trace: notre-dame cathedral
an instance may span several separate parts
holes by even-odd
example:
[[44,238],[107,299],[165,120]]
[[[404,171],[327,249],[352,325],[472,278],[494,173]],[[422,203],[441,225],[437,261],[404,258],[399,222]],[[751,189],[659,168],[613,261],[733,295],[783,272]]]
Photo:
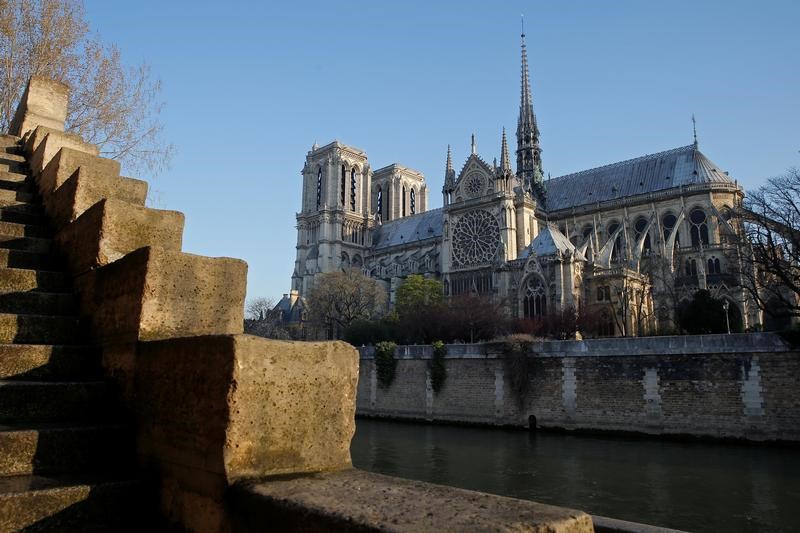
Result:
[[740,279],[741,225],[731,214],[744,198],[743,189],[693,144],[551,179],[544,180],[538,128],[531,95],[524,33],[522,37],[521,97],[516,135],[516,171],[512,168],[510,149],[504,130],[500,144],[500,157],[489,163],[477,153],[473,136],[471,154],[457,173],[448,148],[443,187],[443,207],[428,209],[428,189],[422,173],[397,163],[373,170],[364,151],[337,141],[310,148],[303,167],[302,209],[297,216],[297,253],[290,292],[278,306],[290,314],[321,273],[354,267],[385,284],[391,302],[401,281],[412,273],[441,279],[446,295],[483,294],[506,307],[511,317],[532,318],[581,308],[598,315],[598,335],[644,335],[671,330],[677,305],[701,288],[728,302],[731,328],[735,331],[760,324],[760,312],[750,300]]

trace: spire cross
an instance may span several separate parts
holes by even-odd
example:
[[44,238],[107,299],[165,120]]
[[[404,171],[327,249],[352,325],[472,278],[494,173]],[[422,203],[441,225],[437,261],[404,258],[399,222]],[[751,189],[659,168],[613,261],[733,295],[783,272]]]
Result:
[[521,14],[521,35],[524,39],[525,36],[524,25],[524,14]]
[[693,136],[695,149],[698,145],[697,133],[696,128],[696,121],[694,113],[693,115],[692,113],[693,132]]

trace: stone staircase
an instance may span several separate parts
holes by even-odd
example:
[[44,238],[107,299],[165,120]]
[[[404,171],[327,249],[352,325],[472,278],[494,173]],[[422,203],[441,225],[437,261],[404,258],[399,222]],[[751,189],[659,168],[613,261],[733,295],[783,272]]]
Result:
[[100,355],[78,317],[78,308],[68,273],[55,254],[51,231],[17,137],[0,136],[0,531],[82,530],[120,530],[141,529],[153,515],[146,511],[154,510],[157,502],[148,502],[143,495],[157,493],[135,474],[134,432],[119,405],[114,388],[102,379]]

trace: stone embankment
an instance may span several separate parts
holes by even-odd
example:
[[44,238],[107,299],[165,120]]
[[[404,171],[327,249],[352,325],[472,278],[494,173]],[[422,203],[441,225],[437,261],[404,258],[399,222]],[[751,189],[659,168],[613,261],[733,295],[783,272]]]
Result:
[[608,339],[576,341],[541,341],[532,343],[523,364],[511,363],[502,344],[449,345],[445,359],[446,381],[438,394],[431,389],[429,363],[434,353],[431,346],[399,346],[396,351],[396,376],[391,386],[384,388],[378,383],[373,348],[362,348],[356,413],[365,416],[493,425],[630,432],[755,440],[800,441],[800,353],[789,349],[776,334],[745,334]]

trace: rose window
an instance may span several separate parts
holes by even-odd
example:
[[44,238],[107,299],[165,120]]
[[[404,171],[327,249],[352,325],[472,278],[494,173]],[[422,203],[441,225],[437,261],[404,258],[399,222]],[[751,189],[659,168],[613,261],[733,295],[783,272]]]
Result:
[[492,262],[495,258],[500,240],[499,225],[495,217],[486,211],[475,211],[467,214],[458,221],[453,230],[453,262],[456,267],[468,266]]
[[484,181],[481,175],[476,173],[472,173],[467,177],[466,182],[466,189],[470,195],[474,197],[478,195],[483,191],[484,187]]

